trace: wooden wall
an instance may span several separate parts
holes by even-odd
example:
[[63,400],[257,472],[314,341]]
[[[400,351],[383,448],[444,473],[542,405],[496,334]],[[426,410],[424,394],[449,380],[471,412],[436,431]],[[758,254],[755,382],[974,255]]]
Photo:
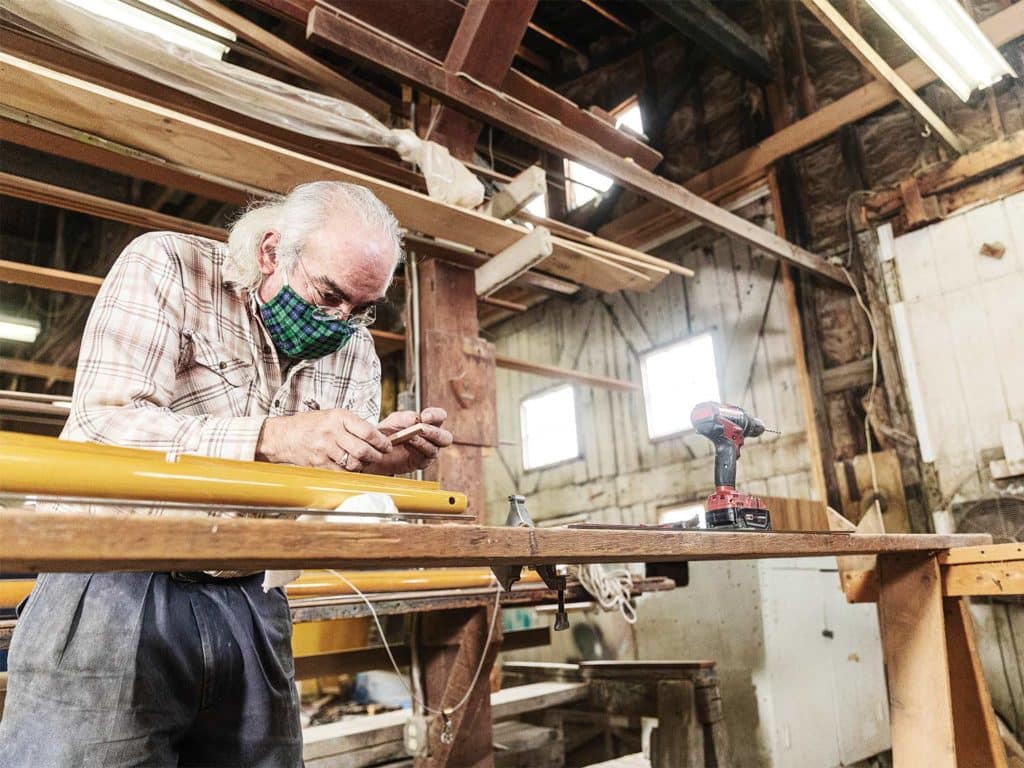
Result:
[[[669,277],[651,292],[548,301],[540,308],[491,329],[499,354],[640,382],[639,356],[644,351],[709,331],[713,337],[723,399],[743,405],[784,433],[748,442],[738,468],[742,488],[776,496],[808,497],[812,495],[807,451],[783,290],[776,262],[704,229],[660,248],[658,254],[695,269],[695,278]],[[595,519],[654,522],[660,507],[704,498],[713,487],[711,443],[692,433],[653,442],[648,440],[642,395],[576,386],[577,412],[582,458],[545,469],[524,472],[521,457],[519,410],[522,399],[554,385],[550,379],[498,369],[498,422],[500,446],[488,457],[485,468],[489,515],[494,522],[504,518],[508,493],[524,493],[534,519],[587,512]],[[765,197],[746,208],[742,213],[766,227],[772,227]]]

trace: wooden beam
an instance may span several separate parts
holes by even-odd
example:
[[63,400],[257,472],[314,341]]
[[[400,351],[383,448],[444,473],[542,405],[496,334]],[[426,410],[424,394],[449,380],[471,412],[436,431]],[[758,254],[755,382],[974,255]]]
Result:
[[[8,106],[47,118],[159,156],[172,162],[201,167],[208,172],[244,184],[264,186],[281,193],[302,182],[318,179],[334,179],[365,185],[376,193],[408,228],[443,237],[456,233],[468,245],[493,255],[525,235],[528,229],[438,202],[417,192],[202,121],[48,69],[0,52],[0,99]],[[586,258],[569,248],[557,243],[552,256],[544,264],[545,269],[606,292],[633,286],[647,288],[661,276],[653,273],[638,276],[636,271],[611,261]]]
[[893,761],[896,766],[926,765],[932,768],[956,768],[957,762],[939,566],[932,554],[883,555],[878,562],[880,586],[878,612],[889,697]]
[[58,291],[77,295],[94,297],[103,281],[101,277],[82,274],[6,260],[0,260],[0,282]]
[[572,369],[568,369],[521,360],[500,355],[496,355],[496,364],[498,368],[518,371],[544,377],[573,382],[595,387],[627,392],[639,391],[640,385],[630,381],[590,374]]
[[931,552],[952,547],[986,543],[991,537],[980,534],[942,535],[873,535],[818,533],[677,532],[495,527],[462,524],[442,525],[347,524],[267,519],[197,518],[49,513],[9,506],[0,510],[0,573],[124,570],[156,571],[222,568],[236,569],[348,568],[377,567],[383,561],[396,568],[462,565],[660,562],[916,552]]
[[6,173],[0,172],[0,194],[124,223],[149,230],[165,230],[198,235],[217,240],[226,240],[226,230],[157,212],[149,209],[120,202],[62,187]]
[[699,47],[732,71],[748,80],[763,85],[771,81],[773,73],[763,46],[752,38],[746,31],[708,0],[645,0],[645,4],[653,14],[669,24],[690,43]]
[[[457,29],[444,61],[444,69],[455,76],[468,76],[490,87],[499,88],[511,67],[516,50],[520,44],[537,4],[537,0],[519,0],[515,2],[492,2],[488,0],[468,0]],[[472,160],[477,140],[483,127],[481,123],[442,106],[436,118],[435,133],[438,141],[448,147],[454,156],[464,160]]]
[[390,113],[390,107],[386,102],[342,76],[332,69],[258,25],[213,0],[184,0],[185,5],[205,17],[230,30],[239,37],[246,40],[275,59],[286,64],[312,83],[318,85],[327,94],[344,100],[362,108],[379,119],[386,119]]
[[0,357],[0,374],[6,374],[66,382],[73,382],[75,377],[75,370],[72,368],[13,358]]
[[[436,63],[443,61],[462,16],[463,6],[453,0],[413,0],[412,5],[396,7],[396,2],[383,3],[378,0],[333,0],[332,6],[408,44]],[[618,130],[584,110],[576,104],[517,70],[511,68],[500,88],[504,93],[550,116],[564,125],[594,140],[624,158],[630,158],[644,168],[653,169],[662,161],[662,155],[645,143]],[[309,13],[317,4],[316,0],[245,0],[250,4],[254,4],[305,26]]]
[[873,368],[873,363],[871,359],[863,359],[824,370],[822,376],[823,390],[826,395],[846,390],[855,387],[868,385],[872,382]]
[[[896,101],[896,94],[888,84],[876,81],[860,87],[808,116],[777,132],[753,146],[695,176],[684,184],[687,188],[711,201],[719,201],[761,178],[768,167],[781,158],[807,147],[832,134],[844,125],[860,120]],[[657,202],[648,202],[603,227],[600,232],[603,236],[635,246],[644,242],[632,233],[643,227],[648,238],[654,232],[678,226],[685,217]],[[1024,4],[1018,3],[987,18],[978,25],[992,43],[998,47],[1024,35]],[[920,89],[938,78],[921,60],[915,59],[895,69],[896,73],[913,89]]]
[[897,72],[886,62],[828,0],[802,0],[803,4],[837,39],[879,82],[888,83],[899,99],[937,133],[948,146],[961,155],[967,151],[964,143],[929,106],[917,94]]
[[319,6],[310,13],[307,32],[314,41],[357,58],[404,80],[415,84],[447,103],[459,106],[475,117],[487,121],[548,151],[560,154],[609,174],[626,187],[642,195],[658,199],[713,228],[798,267],[845,285],[840,269],[801,248],[698,197],[682,187],[626,161],[601,146],[515,102],[495,97],[494,92],[471,81],[451,77],[439,66],[412,54],[393,42],[383,38],[352,18],[333,14]]

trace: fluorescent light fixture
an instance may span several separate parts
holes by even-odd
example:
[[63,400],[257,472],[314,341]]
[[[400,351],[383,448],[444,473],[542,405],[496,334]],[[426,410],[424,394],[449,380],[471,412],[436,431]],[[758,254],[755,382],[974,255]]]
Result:
[[939,78],[965,102],[976,88],[985,88],[997,82],[1005,75],[1016,75],[1013,70],[964,9],[956,0],[866,0],[869,4]]
[[39,321],[29,320],[8,316],[0,315],[0,339],[28,343],[34,343],[38,336],[41,328]]
[[[127,27],[157,36],[171,43],[188,48],[215,59],[221,59],[228,50],[226,45],[180,26],[139,8],[131,6],[117,0],[68,0],[66,1],[94,14],[117,22]],[[227,40],[233,41],[237,38],[230,30],[209,21],[203,17],[165,0],[141,0],[144,4],[166,15],[175,17],[195,27],[199,27]]]

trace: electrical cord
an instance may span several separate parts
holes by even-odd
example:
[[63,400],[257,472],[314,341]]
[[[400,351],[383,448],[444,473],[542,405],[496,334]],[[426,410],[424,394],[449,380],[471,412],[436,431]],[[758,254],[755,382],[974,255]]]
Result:
[[500,610],[500,598],[502,590],[499,585],[496,590],[494,607],[487,636],[481,652],[480,660],[472,679],[463,696],[454,706],[437,709],[430,707],[413,692],[402,674],[388,642],[377,612],[372,603],[367,597],[352,581],[336,570],[328,569],[328,572],[334,575],[352,589],[365,604],[370,612],[379,634],[386,653],[396,673],[414,705],[418,706],[428,713],[441,716],[445,722],[449,721],[452,715],[466,704],[475,688],[481,674],[487,654],[487,648],[490,646]]

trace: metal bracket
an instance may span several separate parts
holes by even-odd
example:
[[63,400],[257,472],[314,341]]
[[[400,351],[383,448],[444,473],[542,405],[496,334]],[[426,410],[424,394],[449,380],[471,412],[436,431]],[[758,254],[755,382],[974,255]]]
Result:
[[[558,605],[554,629],[560,631],[567,629],[569,624],[565,607],[564,595],[566,587],[566,577],[558,574],[554,565],[532,566],[550,589],[557,591]],[[519,495],[509,495],[509,511],[505,523],[506,527],[535,527],[526,507],[525,497]],[[503,590],[510,591],[515,582],[521,578],[522,565],[503,565],[490,567]]]

